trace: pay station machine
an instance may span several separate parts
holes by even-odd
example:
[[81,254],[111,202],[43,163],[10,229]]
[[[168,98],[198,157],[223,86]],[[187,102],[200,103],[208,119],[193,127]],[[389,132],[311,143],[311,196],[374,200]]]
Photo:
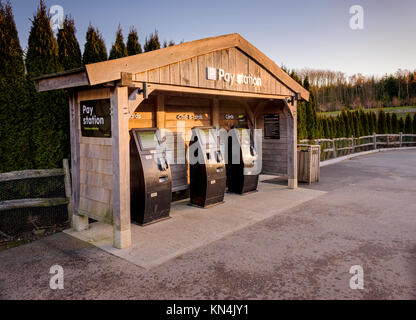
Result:
[[254,140],[249,129],[238,128],[230,129],[228,141],[228,162],[227,166],[228,190],[230,192],[241,194],[252,192],[257,190],[259,174],[258,165],[258,155],[254,144]]
[[131,210],[131,220],[141,225],[149,224],[159,220],[169,218],[172,195],[172,186],[170,166],[167,161],[165,152],[160,148],[161,140],[158,131],[155,129],[132,129],[130,132],[130,164]]
[[191,204],[202,207],[206,207],[223,202],[226,185],[226,173],[224,157],[220,149],[220,145],[216,130],[212,127],[194,127],[192,130],[192,135],[189,148],[190,178],[190,192]]

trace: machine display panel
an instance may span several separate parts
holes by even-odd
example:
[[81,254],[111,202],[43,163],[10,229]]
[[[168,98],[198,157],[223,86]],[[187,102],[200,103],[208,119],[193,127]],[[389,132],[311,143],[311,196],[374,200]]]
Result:
[[214,136],[211,130],[209,129],[202,129],[201,131],[200,129],[201,135],[201,139],[202,145],[206,145],[207,146],[211,145],[215,145],[216,143]]
[[159,141],[157,135],[155,131],[139,131],[138,134],[140,141],[141,146],[143,150],[153,150],[159,147]]

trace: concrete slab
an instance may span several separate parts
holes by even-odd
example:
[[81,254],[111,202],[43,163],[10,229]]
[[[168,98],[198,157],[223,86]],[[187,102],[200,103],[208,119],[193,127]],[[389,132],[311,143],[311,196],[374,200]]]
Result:
[[285,186],[273,183],[268,183],[263,176],[259,185],[259,192],[242,196],[233,194],[226,194],[225,203],[206,209],[197,208],[188,205],[188,200],[172,203],[171,219],[144,227],[132,224],[132,246],[121,250],[112,247],[112,241],[113,231],[112,226],[102,223],[93,223],[88,230],[78,232],[71,229],[64,231],[69,235],[87,242],[112,254],[146,269],[153,268],[194,249],[205,246],[232,233],[268,218],[284,212],[305,202],[316,198],[327,193],[322,191],[307,189],[290,190]]

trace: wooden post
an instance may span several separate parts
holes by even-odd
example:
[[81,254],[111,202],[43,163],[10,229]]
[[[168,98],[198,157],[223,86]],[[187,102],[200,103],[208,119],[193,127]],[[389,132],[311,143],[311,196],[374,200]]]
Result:
[[74,213],[73,210],[72,199],[71,180],[70,171],[69,166],[68,159],[63,159],[64,180],[65,186],[65,194],[68,201],[67,210],[68,208],[68,219],[71,225],[72,225],[72,217]]
[[111,119],[112,141],[113,184],[113,247],[121,249],[131,246],[130,198],[130,173],[129,130],[129,121],[130,115],[129,110],[128,91],[128,87],[116,87],[111,89],[111,111],[112,115]]
[[335,139],[332,140],[333,146],[333,155],[334,159],[337,158],[337,150],[336,148]]
[[159,129],[164,129],[165,127],[165,99],[164,95],[161,94],[157,95],[155,110],[156,108],[156,127]]
[[400,149],[402,147],[403,139],[403,134],[401,131],[399,135],[400,143]]
[[352,136],[351,139],[351,148],[353,154],[355,150],[354,136]]
[[388,134],[386,137],[387,145],[388,148],[390,144],[390,139]]
[[287,165],[288,171],[288,187],[291,189],[297,189],[298,185],[298,172],[297,149],[297,122],[296,101],[292,112],[286,101],[287,113],[287,117],[288,131],[287,129],[288,137],[288,156],[287,161],[288,161]]
[[212,126],[217,127],[219,127],[219,101],[217,98],[213,98],[212,103],[212,113],[211,120]]
[[72,188],[72,209],[73,215],[71,219],[71,225],[74,230],[78,231],[82,231],[88,229],[88,216],[78,215],[79,204],[80,198],[80,126],[79,107],[78,96],[77,92],[72,92],[70,98],[70,132],[71,154],[71,166]]
[[377,148],[377,137],[376,133],[373,133],[373,138],[374,150],[378,149]]

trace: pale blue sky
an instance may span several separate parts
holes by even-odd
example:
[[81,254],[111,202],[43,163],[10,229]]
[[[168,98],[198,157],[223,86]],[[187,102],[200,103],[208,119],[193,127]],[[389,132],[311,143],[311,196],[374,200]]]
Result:
[[[114,41],[116,29],[120,22],[126,38],[131,25],[135,26],[139,32],[140,42],[143,43],[146,34],[158,29],[161,40],[188,41],[235,32],[239,33],[277,63],[292,68],[322,68],[342,71],[350,75],[356,73],[381,75],[394,72],[399,68],[406,69],[416,69],[416,0],[276,0],[271,1],[253,0],[168,1],[130,0],[47,0],[47,6],[60,5],[64,8],[65,14],[70,14],[75,20],[77,31],[77,37],[83,49],[87,27],[90,22],[102,32],[108,49]],[[26,48],[28,35],[31,24],[30,20],[37,8],[39,0],[11,0],[22,46]],[[350,15],[349,8],[353,5],[361,5],[364,9],[364,30],[351,30],[349,26]]]

